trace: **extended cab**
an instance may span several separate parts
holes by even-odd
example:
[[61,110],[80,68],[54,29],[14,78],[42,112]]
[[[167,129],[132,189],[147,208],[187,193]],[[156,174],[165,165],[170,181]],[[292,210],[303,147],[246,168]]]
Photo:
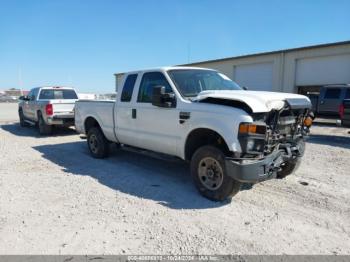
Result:
[[124,81],[117,94],[116,101],[77,101],[75,112],[75,125],[77,131],[87,135],[87,144],[93,157],[102,158],[108,156],[109,142],[145,149],[178,157],[191,163],[191,174],[199,192],[209,199],[219,201],[230,198],[238,192],[242,182],[254,183],[273,178],[282,178],[292,173],[297,167],[304,152],[304,138],[309,132],[312,121],[310,114],[311,103],[307,97],[295,94],[251,91],[244,90],[226,76],[214,70],[189,67],[167,67],[156,69],[132,72],[125,74]]
[[75,103],[78,98],[76,91],[72,88],[68,87],[39,87],[31,89],[27,96],[20,97],[20,100],[18,110],[21,127],[30,124],[37,125],[39,129],[39,133],[43,135],[51,134],[53,125],[58,125],[69,126],[74,125],[74,109]]

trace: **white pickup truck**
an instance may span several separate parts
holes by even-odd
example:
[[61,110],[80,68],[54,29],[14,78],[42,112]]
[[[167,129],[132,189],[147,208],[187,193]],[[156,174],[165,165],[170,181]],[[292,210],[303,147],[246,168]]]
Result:
[[200,193],[211,200],[220,201],[230,198],[238,192],[243,182],[254,183],[273,178],[282,178],[292,173],[297,167],[304,152],[304,138],[309,132],[312,121],[311,104],[309,99],[302,95],[283,93],[251,91],[244,90],[226,76],[214,70],[190,67],[166,67],[126,73],[122,85],[118,91],[116,101],[77,101],[75,109],[75,125],[77,131],[87,135],[87,143],[92,156],[96,158],[108,157],[110,142],[167,154],[178,157],[191,163],[191,174],[195,184]]
[[20,125],[23,127],[29,124],[36,125],[38,126],[39,133],[42,135],[47,135],[51,134],[53,125],[66,126],[74,125],[74,108],[76,100],[78,100],[78,96],[76,92],[73,88],[69,87],[45,86],[47,87],[37,87],[32,89],[27,96],[20,96],[18,110]]

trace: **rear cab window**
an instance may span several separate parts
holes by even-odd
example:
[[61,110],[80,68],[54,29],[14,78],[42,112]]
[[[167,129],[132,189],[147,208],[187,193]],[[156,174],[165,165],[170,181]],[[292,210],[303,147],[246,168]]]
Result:
[[78,97],[75,91],[71,89],[42,89],[40,93],[39,98],[41,100],[45,100],[64,99],[78,99]]
[[131,100],[134,88],[137,78],[137,74],[130,74],[132,75],[128,75],[125,81],[122,92],[120,100],[122,102],[130,102]]

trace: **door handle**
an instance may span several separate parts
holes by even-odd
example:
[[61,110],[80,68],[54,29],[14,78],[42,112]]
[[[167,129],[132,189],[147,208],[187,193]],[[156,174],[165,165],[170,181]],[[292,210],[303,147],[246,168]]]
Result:
[[137,116],[136,112],[137,113],[136,109],[132,109],[132,118],[135,119],[136,119],[136,114]]

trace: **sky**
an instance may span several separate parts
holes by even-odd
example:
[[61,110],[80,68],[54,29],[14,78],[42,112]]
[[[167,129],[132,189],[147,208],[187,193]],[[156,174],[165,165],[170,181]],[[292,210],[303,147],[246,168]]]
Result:
[[0,89],[19,88],[26,90],[36,86],[51,85],[67,85],[76,87],[79,92],[88,92],[103,93],[114,92],[115,86],[114,73],[160,66],[174,65],[213,59],[319,44],[350,40],[350,0],[236,0],[93,0],[0,0]]

